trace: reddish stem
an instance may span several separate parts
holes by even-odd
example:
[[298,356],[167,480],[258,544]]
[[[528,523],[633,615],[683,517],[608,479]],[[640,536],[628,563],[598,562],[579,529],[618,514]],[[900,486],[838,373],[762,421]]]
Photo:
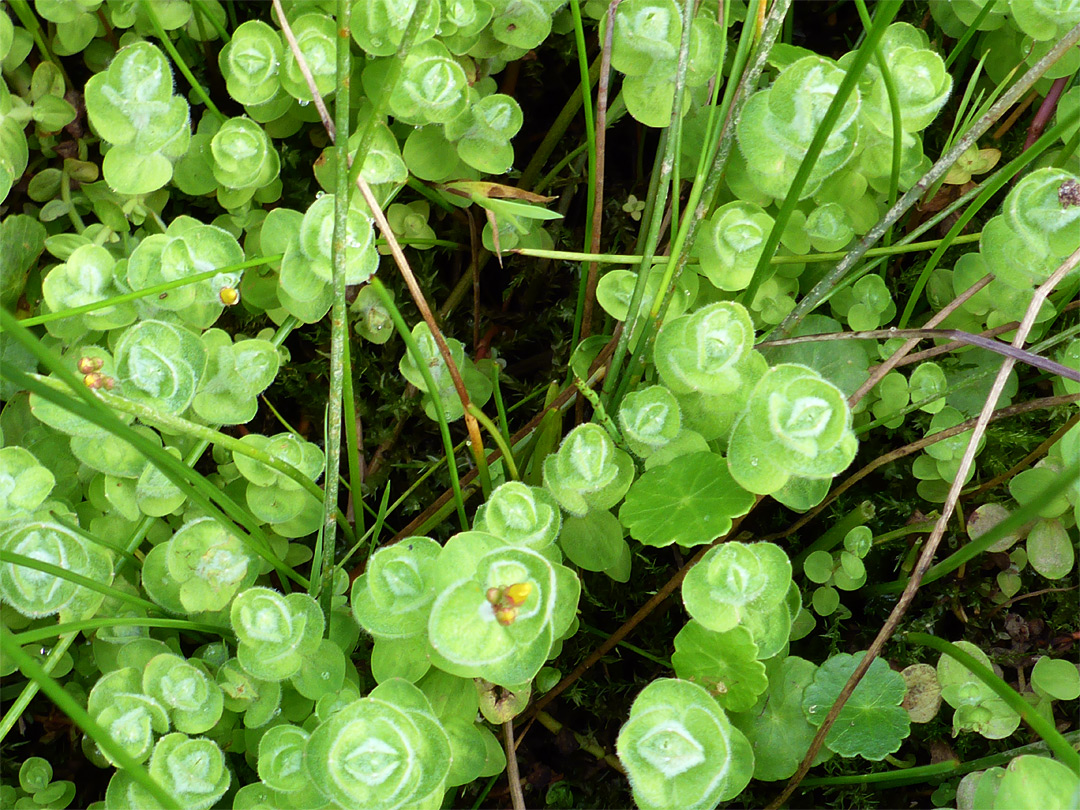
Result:
[[1028,130],[1024,145],[1024,150],[1029,149],[1040,136],[1057,108],[1059,99],[1071,79],[1069,76],[1056,79],[1046,97],[1041,104]]

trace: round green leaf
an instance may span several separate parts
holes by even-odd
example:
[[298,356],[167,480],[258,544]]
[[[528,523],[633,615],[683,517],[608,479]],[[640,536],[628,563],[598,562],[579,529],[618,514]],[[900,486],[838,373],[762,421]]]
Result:
[[736,484],[722,456],[710,452],[702,452],[678,457],[663,466],[649,470],[631,485],[618,516],[634,538],[646,545],[661,547],[676,543],[686,548],[707,543],[728,532],[732,524],[732,518],[746,514],[754,503],[754,496]]
[[[860,756],[876,762],[898,749],[909,732],[910,720],[902,705],[906,689],[903,677],[889,668],[883,660],[876,658],[842,709],[836,721],[826,736],[825,743],[831,750],[844,757]],[[865,653],[855,655],[841,654],[829,658],[818,670],[803,697],[803,710],[808,721],[815,726],[820,726],[849,677]]]
[[1036,692],[1057,700],[1074,700],[1080,696],[1080,673],[1075,662],[1063,659],[1052,659],[1043,655],[1036,663],[1031,673],[1031,683]]
[[1059,520],[1049,520],[1043,519],[1035,523],[1027,537],[1026,548],[1029,562],[1038,573],[1051,580],[1062,579],[1072,571],[1075,560],[1074,544],[1070,539],[1068,533]]
[[559,543],[567,557],[571,562],[588,571],[603,571],[615,565],[622,555],[622,549],[626,544],[623,538],[623,529],[619,521],[611,512],[604,510],[592,510],[584,517],[569,516],[564,522],[559,538]]

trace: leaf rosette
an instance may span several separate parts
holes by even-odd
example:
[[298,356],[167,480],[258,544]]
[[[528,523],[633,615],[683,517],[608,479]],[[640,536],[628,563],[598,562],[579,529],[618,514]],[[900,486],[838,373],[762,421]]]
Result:
[[992,218],[984,227],[980,241],[980,252],[990,273],[998,280],[1014,288],[1025,290],[1044,282],[1063,260],[1080,246],[1080,207],[1070,202],[1080,184],[1080,177],[1059,169],[1046,168],[1033,171],[1017,183],[1006,197],[1001,214]]
[[[386,123],[384,115],[378,115],[375,124],[367,124],[372,110],[366,106],[361,109],[356,131],[349,139],[350,151],[357,149],[365,136],[368,150],[360,175],[371,185],[374,196],[383,203],[394,196],[409,177],[409,168],[403,158],[401,148],[396,137]],[[323,150],[314,167],[316,179],[327,193],[336,193],[336,150],[332,145]],[[399,231],[400,217],[392,213],[404,208],[428,205],[421,201],[407,207],[399,203],[392,204],[385,212],[395,234],[409,238],[417,237]],[[389,254],[389,249],[382,244],[378,249],[381,254]],[[366,211],[366,204],[358,202],[354,204]],[[436,234],[432,230],[428,238],[434,239]]]
[[304,766],[303,757],[305,748],[310,736],[309,732],[297,726],[285,724],[271,727],[260,739],[258,749],[258,774],[264,785],[272,789],[290,793],[310,788],[310,779]]
[[173,77],[164,54],[150,42],[140,41],[121,49],[106,69],[87,80],[85,88],[86,109],[91,123],[98,134],[113,147],[104,155],[103,170],[105,178],[113,189],[122,194],[146,194],[164,186],[172,177],[172,161],[183,155],[190,143],[189,106],[183,98],[173,95]]
[[721,206],[714,212],[694,243],[693,254],[699,258],[701,272],[719,289],[730,291],[743,290],[749,285],[764,245],[774,224],[774,219],[759,206],[751,202],[737,200]]
[[280,362],[278,350],[270,341],[259,339],[238,340],[234,345],[227,331],[212,328],[203,333],[202,339],[208,350],[207,366],[192,404],[194,412],[212,424],[245,424],[255,417],[258,405],[257,398],[273,381],[277,374]]
[[1009,13],[1023,32],[1038,41],[1055,39],[1063,35],[1071,27],[1080,21],[1080,4],[1074,0],[1013,0],[1009,4]]
[[675,0],[628,0],[618,6],[615,15],[615,26],[612,36],[611,64],[613,68],[628,76],[646,75],[660,63],[673,63],[677,61],[682,28],[681,14]]
[[[247,118],[232,118],[225,122],[214,135],[210,143],[210,151],[213,158],[213,174],[218,183],[227,189],[253,191],[277,179],[280,169],[280,161],[277,152],[265,131],[259,124]],[[239,200],[230,198],[230,207],[236,207],[236,203],[245,201],[242,196]]]
[[574,572],[528,549],[506,546],[499,538],[479,532],[463,532],[450,539],[437,559],[436,597],[427,623],[433,663],[444,671],[463,677],[478,677],[508,687],[527,683],[535,676],[551,652],[552,646],[569,628],[574,619],[581,587]]
[[[881,40],[879,49],[889,70],[893,75],[903,130],[907,133],[920,132],[931,123],[946,101],[952,88],[952,78],[946,69],[943,58],[929,47],[930,41],[926,32],[907,23],[899,22],[889,26]],[[870,124],[878,134],[887,134],[891,140],[891,113],[887,90],[876,61],[872,59],[864,71],[861,122]],[[844,69],[854,58],[853,53],[844,55],[838,62]]]
[[464,70],[439,40],[429,40],[413,47],[402,64],[401,76],[389,98],[390,112],[400,121],[420,126],[431,123],[446,124],[466,112],[469,103],[468,80]]
[[658,810],[677,807],[689,810],[710,810],[720,802],[737,796],[749,782],[754,768],[754,754],[745,736],[734,727],[706,689],[689,681],[674,679],[657,679],[644,688],[632,705],[629,718],[620,731],[616,745],[619,758],[626,768],[636,803],[643,810]]
[[[208,810],[229,790],[231,774],[222,751],[215,741],[205,738],[190,738],[184,733],[171,733],[159,739],[153,750],[148,769],[150,776],[186,810]],[[105,803],[107,810],[135,807],[158,810],[161,806],[143,786],[133,780],[127,772],[119,769],[111,780],[107,789]]]
[[515,155],[510,141],[521,128],[523,121],[522,111],[518,103],[513,97],[503,94],[493,94],[479,100],[471,106],[467,114],[461,116],[446,125],[445,133],[448,140],[455,141],[458,154],[462,160],[470,166],[488,174],[502,174],[511,168]]
[[[318,321],[330,307],[330,286],[332,278],[332,251],[335,199],[333,194],[323,194],[303,214],[296,240],[289,240],[284,252],[279,279],[279,297],[290,313],[305,322]],[[346,284],[360,284],[368,280],[377,268],[378,261],[371,221],[367,215],[354,206],[349,206],[346,220]]]
[[[135,667],[124,667],[105,674],[95,683],[88,698],[87,712],[108,732],[112,739],[138,762],[145,761],[151,754],[157,735],[166,733],[169,729],[169,718],[166,708],[154,698],[144,693],[140,673]],[[107,759],[109,755],[102,751]]]
[[293,593],[286,596],[268,588],[252,587],[235,597],[230,610],[231,625],[238,639],[237,658],[242,667],[254,677],[268,681],[280,681],[290,677],[299,671],[305,660],[311,657],[318,648],[324,627],[323,615],[316,601],[305,593]]
[[353,582],[350,599],[354,616],[365,631],[378,638],[407,638],[423,633],[426,627],[431,604],[436,594],[434,587],[436,560],[443,547],[429,537],[413,536],[377,551],[369,559],[366,570]]
[[[213,225],[205,225],[190,217],[180,216],[173,220],[165,234],[155,234],[143,239],[132,253],[127,265],[126,280],[131,289],[138,290],[164,283],[181,281],[191,276],[244,262],[244,253],[235,237],[223,229]],[[199,328],[207,328],[219,317],[223,308],[221,292],[223,286],[236,286],[239,276],[222,273],[203,281],[177,287],[153,301],[156,308],[179,312],[186,322]]]
[[520,58],[526,51],[538,47],[552,31],[552,14],[562,7],[560,0],[510,0],[504,3],[492,3],[495,7],[490,27],[491,37],[507,46],[499,55],[507,60]]
[[754,329],[748,312],[742,305],[731,302],[717,302],[665,323],[657,336],[655,348],[656,366],[666,386],[675,394],[700,393],[721,396],[730,395],[744,385],[751,370],[750,366],[754,335]]
[[309,778],[327,800],[340,807],[361,807],[367,810],[391,810],[438,807],[442,799],[451,762],[450,740],[424,694],[411,684],[398,678],[377,686],[367,697],[353,701],[336,712],[313,731],[305,746],[303,759]]
[[850,242],[855,233],[854,224],[843,206],[835,202],[827,202],[814,209],[807,217],[804,228],[812,246],[816,251],[827,252],[839,251]]
[[[405,31],[417,5],[417,0],[356,0],[352,5],[350,24],[352,37],[364,52],[371,56],[387,57],[396,55]],[[440,4],[434,3],[428,6],[425,18],[421,22],[413,44],[419,44],[432,38],[440,25]]]
[[[822,57],[811,55],[798,60],[787,66],[771,86],[751,96],[744,107],[736,131],[740,151],[745,159],[748,177],[763,191],[776,199],[785,196],[814,136],[844,77],[844,71],[834,63]],[[813,195],[824,181],[845,166],[856,155],[859,131],[858,116],[861,100],[856,90],[848,98],[801,192],[801,199]]]
[[[597,286],[597,301],[605,311],[615,319],[621,321],[626,321],[637,278],[637,272],[616,269],[609,271],[602,276]],[[690,304],[697,296],[701,277],[695,273],[682,273],[678,280],[667,311],[666,320],[671,320],[685,313]],[[650,272],[646,282],[644,301],[653,300],[659,292],[664,274],[662,267],[658,266]],[[640,332],[639,327],[635,327],[635,332],[631,340],[631,345],[636,345]]]
[[597,424],[583,424],[571,431],[563,441],[557,452],[550,455],[543,461],[543,484],[567,512],[582,518],[590,509],[606,510],[620,501],[632,482],[634,474],[633,462],[628,453],[617,448],[608,433]]
[[791,563],[786,553],[777,545],[767,542],[747,544],[734,541],[712,548],[687,574],[682,586],[682,597],[688,613],[705,627],[718,632],[727,631],[745,621],[753,614],[759,615],[781,608],[792,580]]
[[54,487],[56,480],[52,472],[38,461],[34,454],[25,448],[18,446],[11,446],[0,449],[0,523],[22,516],[28,516],[44,502]]
[[258,105],[271,101],[281,88],[278,72],[282,56],[282,44],[278,33],[266,23],[258,20],[249,20],[236,27],[230,40],[220,51],[218,61],[229,95],[239,103],[247,105]]
[[[431,399],[438,396],[444,415],[449,422],[464,417],[464,409],[450,374],[449,367],[442,355],[426,322],[421,321],[414,326],[412,334],[421,355],[419,361],[425,365],[436,387],[436,391],[430,391],[428,383],[411,352],[407,352],[399,363],[399,369],[403,377],[424,393],[424,411],[431,420],[438,418]],[[493,389],[490,380],[464,352],[464,346],[459,340],[447,337],[445,339],[451,358],[459,370],[471,401],[481,407],[490,397]]]
[[227,531],[216,521],[208,516],[187,522],[167,543],[166,560],[169,576],[179,587],[179,599],[188,613],[223,610],[239,591],[253,584],[258,572],[254,558],[239,537]]
[[657,450],[674,440],[681,428],[681,414],[678,402],[668,389],[659,385],[653,385],[628,393],[619,405],[618,424],[627,445],[634,454],[645,459]]
[[[234,452],[233,459],[237,470],[249,482],[245,494],[246,503],[254,515],[263,521],[273,524],[277,533],[289,537],[301,536],[316,529],[308,528],[312,518],[312,510],[320,511],[319,502],[295,480],[242,453]],[[320,448],[289,433],[283,433],[270,437],[259,434],[246,434],[240,441],[294,468],[312,481],[317,481],[324,467],[324,454]]]
[[[85,541],[80,535],[60,524],[46,521],[37,521],[8,527],[0,536],[0,550],[54,566],[107,585],[112,581],[111,555],[99,545]],[[20,613],[31,618],[41,618],[59,613],[62,621],[84,617],[79,615],[100,603],[101,596],[65,578],[11,561],[0,562],[0,599]]]
[[489,533],[501,538],[509,545],[526,547],[536,551],[546,548],[556,541],[561,525],[561,513],[557,502],[547,490],[526,485],[520,482],[509,481],[494,489],[485,504],[478,508],[474,521],[474,530]]
[[[55,312],[99,302],[119,295],[126,290],[119,285],[115,273],[117,263],[114,257],[104,248],[95,244],[87,244],[79,247],[68,257],[67,261],[53,268],[42,281],[42,293],[49,310]],[[136,319],[134,304],[126,303],[103,308],[78,316],[88,330],[108,330],[128,325]]]
[[829,479],[844,470],[854,458],[858,443],[853,431],[851,411],[842,391],[811,368],[793,364],[782,364],[769,369],[754,388],[746,407],[733,426],[729,444],[728,464],[733,477],[745,489],[758,494],[770,494],[779,491],[794,478]]
[[182,414],[192,401],[206,364],[206,350],[201,340],[194,334],[183,327],[156,320],[144,320],[127,329],[116,344],[116,363],[120,393],[131,399],[138,400],[170,414]]
[[[313,12],[300,15],[292,21],[293,34],[319,94],[324,97],[332,95],[336,86],[336,27],[334,19],[327,15]],[[281,85],[288,94],[303,102],[311,102],[311,92],[291,47],[283,47],[283,57],[279,74]]]
[[224,704],[223,692],[199,660],[189,661],[180,656],[169,653],[163,653],[148,660],[142,675],[143,693],[153,698],[166,708],[176,730],[189,734],[205,733],[214,726],[221,716]]

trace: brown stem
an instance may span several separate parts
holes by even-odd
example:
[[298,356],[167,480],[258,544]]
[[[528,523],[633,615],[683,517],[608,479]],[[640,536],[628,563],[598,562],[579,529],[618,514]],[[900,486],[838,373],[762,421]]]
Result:
[[[398,242],[368,184],[362,175],[357,175],[356,183],[388,244],[396,264],[421,315],[429,328],[447,368],[463,408],[465,421],[471,442],[470,447],[478,467],[484,469],[484,448],[477,420],[467,411],[471,402],[460,373],[424,295]],[[431,392],[431,396],[437,396],[439,392]]]
[[1031,105],[1039,96],[1038,91],[1032,90],[1010,113],[1003,121],[1001,125],[992,133],[991,138],[994,140],[1000,140],[1015,124],[1019,118]]
[[512,720],[508,720],[503,723],[503,727],[507,764],[507,774],[514,810],[525,810],[525,805],[516,755],[516,747],[514,743],[514,729]]
[[1042,102],[1028,130],[1023,149],[1028,150],[1040,136],[1057,108],[1060,97],[1071,80],[1071,75],[1055,79],[1048,94]]
[[[604,194],[606,143],[606,118],[610,86],[611,54],[616,9],[623,0],[611,0],[608,9],[608,21],[601,53],[601,60],[597,94],[597,113],[595,123],[595,144],[596,152],[593,209],[591,213],[591,229],[590,252],[599,254],[600,248]],[[596,262],[591,262],[588,267],[580,337],[581,341],[591,335],[595,298],[599,267]]]
[[[581,748],[621,774],[625,774],[625,770],[618,758],[614,755],[609,753],[589,737],[572,730],[546,712],[542,711],[536,713],[535,720],[554,735],[560,734],[564,729],[569,730]],[[523,735],[519,735],[519,744]]]
[[1051,593],[1059,593],[1072,591],[1077,589],[1077,586],[1069,587],[1052,587],[1039,590],[1016,596],[994,607],[986,616],[987,623],[999,612],[1017,602],[1026,599],[1044,595]]

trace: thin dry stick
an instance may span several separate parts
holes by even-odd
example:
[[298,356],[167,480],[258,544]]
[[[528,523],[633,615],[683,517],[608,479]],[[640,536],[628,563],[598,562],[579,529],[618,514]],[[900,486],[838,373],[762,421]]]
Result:
[[1017,602],[1027,599],[1052,593],[1059,593],[1072,591],[1077,589],[1077,586],[1069,587],[1052,587],[1039,590],[1016,596],[996,606],[986,614],[986,621],[988,622],[999,612]]
[[[963,345],[958,341],[951,341],[945,344],[907,355],[898,363],[897,367],[905,366],[953,351]],[[993,328],[977,333],[983,337],[992,337],[1015,330],[1019,323],[1018,321],[1011,321]],[[1059,310],[1059,315],[1080,308],[1080,301],[1073,301]]]
[[[849,405],[853,407],[916,346],[922,338],[915,338],[904,343],[896,352],[870,373],[867,379],[849,398]],[[926,324],[926,328],[932,328],[943,321],[966,301],[990,283],[992,276],[988,274],[982,278],[955,298],[938,313],[931,317]]]
[[[944,344],[906,355],[894,365],[897,368],[909,365],[944,354],[948,354],[964,345],[959,341],[951,341]],[[988,338],[1013,331],[1019,325],[1019,321],[1013,321],[978,333],[980,336]],[[874,365],[875,370],[879,367]]]
[[[769,541],[787,537],[812,521],[841,495],[857,483],[882,466],[919,451],[926,447],[970,430],[976,424],[977,418],[972,418],[950,428],[931,434],[879,457],[859,470],[830,492],[826,499],[802,516],[790,526],[782,531],[760,538]],[[1080,394],[1073,394],[1035,399],[1001,408],[993,413],[991,422],[1029,412],[1080,402]]]
[[1038,459],[1047,453],[1051,447],[1055,444],[1073,427],[1080,422],[1080,414],[1075,414],[1051,436],[1006,472],[996,476],[976,489],[964,494],[962,497],[966,499],[974,497],[992,489],[1009,480],[1015,475],[1028,467]]
[[[606,118],[610,85],[611,53],[616,9],[623,0],[611,0],[608,10],[608,19],[602,51],[597,96],[597,106],[595,126],[596,171],[593,209],[591,213],[591,233],[590,252],[599,254],[600,248],[604,194],[605,158],[606,154]],[[595,261],[588,265],[585,297],[579,338],[583,340],[591,335],[592,323],[599,267]]]
[[473,336],[472,349],[474,353],[480,348],[480,293],[479,266],[478,262],[480,238],[477,229],[475,219],[471,207],[465,211],[469,229],[471,262],[473,270],[471,274],[473,297]]
[[915,340],[952,338],[955,343],[987,350],[1073,381],[1080,382],[1080,372],[1036,353],[1020,349],[1008,344],[990,339],[984,336],[953,329],[933,329],[929,328],[903,329],[890,328],[875,330],[815,334],[777,340],[769,345],[782,346],[814,342],[900,338],[911,338]]
[[514,810],[525,810],[524,798],[520,780],[518,765],[516,758],[516,747],[514,743],[514,728],[512,720],[508,720],[503,723],[504,738],[506,753],[508,781]]
[[[462,378],[444,338],[398,242],[370,188],[362,175],[358,175],[356,183],[386,240],[396,264],[417,307],[430,330],[448,370],[464,411],[464,416],[470,439],[470,447],[477,465],[483,467],[484,450],[478,422],[469,412],[470,399]],[[325,129],[333,142],[336,138],[336,130],[319,93],[314,77],[282,11],[280,0],[273,0],[283,32],[316,104]]]
[[[949,520],[955,508],[968,473],[973,463],[978,446],[994,411],[994,407],[1004,387],[1016,360],[1006,357],[993,383],[986,402],[977,419],[967,446],[939,517],[921,552],[917,565],[897,603],[880,631],[846,683],[816,734],[800,766],[783,791],[769,806],[769,810],[775,810],[788,799],[809,770],[828,733],[845,704],[886,642],[890,638],[912,602],[924,576],[930,567]],[[1013,345],[1018,348],[1022,347],[1043,303],[1060,280],[1080,262],[1080,250],[1077,250],[1037,289],[1014,338]]]
[[298,68],[305,79],[323,125],[332,142],[336,137],[336,129],[332,119],[318,90],[317,85],[284,12],[280,0],[272,0],[274,9],[283,33],[291,51],[296,59]]
[[[445,362],[464,411],[464,416],[471,443],[470,448],[478,467],[484,469],[484,447],[477,420],[469,411],[471,401],[458,368],[451,355],[450,350],[427,303],[426,299],[393,232],[369,186],[361,174],[356,181],[357,186],[373,214],[382,234],[386,239],[399,270],[422,317],[427,324]],[[431,396],[437,396],[437,392],[431,392]]]

